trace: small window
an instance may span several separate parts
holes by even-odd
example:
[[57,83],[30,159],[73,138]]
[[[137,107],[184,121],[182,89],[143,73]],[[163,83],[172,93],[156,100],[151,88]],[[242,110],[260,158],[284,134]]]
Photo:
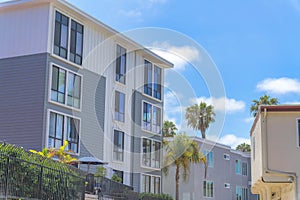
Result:
[[223,155],[225,160],[230,160],[230,155],[229,154],[225,154]]
[[230,183],[226,183],[225,182],[224,187],[229,189],[230,187]]

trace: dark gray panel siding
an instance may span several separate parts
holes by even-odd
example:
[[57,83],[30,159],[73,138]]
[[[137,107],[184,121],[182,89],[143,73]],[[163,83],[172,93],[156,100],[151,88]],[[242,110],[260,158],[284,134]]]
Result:
[[46,66],[47,54],[37,54],[35,55],[25,56],[3,59],[0,60],[0,140],[4,140],[9,143],[20,145],[27,149],[35,149],[39,150],[42,148],[43,140],[44,112],[44,106],[46,82],[45,80],[46,74]]
[[[81,122],[80,135],[80,156],[94,156],[100,159],[103,159],[104,149],[103,150],[104,132],[105,104],[106,78],[90,71],[85,69],[80,69],[62,61],[55,58],[49,56],[48,61],[48,68],[47,72],[49,81],[49,73],[51,69],[51,64],[58,65],[56,66],[62,67],[82,75],[82,104],[81,111],[73,110],[69,108],[48,102],[47,103],[46,109],[49,109],[60,112],[80,118]],[[49,85],[47,89],[49,91]]]

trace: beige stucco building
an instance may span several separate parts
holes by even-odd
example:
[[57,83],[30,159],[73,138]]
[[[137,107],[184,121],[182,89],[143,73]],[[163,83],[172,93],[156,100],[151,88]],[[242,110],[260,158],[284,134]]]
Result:
[[278,105],[276,106],[261,106],[259,109],[251,130],[251,139],[252,151],[251,155],[252,185],[252,192],[260,195],[260,200],[294,200],[300,199],[300,187],[298,177],[300,173],[300,105]]

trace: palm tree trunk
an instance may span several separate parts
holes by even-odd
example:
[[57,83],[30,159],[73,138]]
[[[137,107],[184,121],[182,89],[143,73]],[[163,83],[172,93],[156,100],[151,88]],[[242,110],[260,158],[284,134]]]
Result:
[[176,165],[176,173],[175,177],[176,185],[176,195],[175,199],[178,200],[179,200],[179,165]]
[[205,129],[201,129],[200,131],[201,131],[202,138],[205,139],[206,138]]

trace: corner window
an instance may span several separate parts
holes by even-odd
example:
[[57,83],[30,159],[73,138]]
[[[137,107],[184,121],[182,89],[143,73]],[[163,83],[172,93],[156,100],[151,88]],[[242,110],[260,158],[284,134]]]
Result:
[[81,93],[81,76],[65,69],[53,65],[52,67],[51,88],[51,101],[57,102],[63,104],[67,106],[72,107],[79,109],[80,109]]
[[212,181],[208,181],[206,179],[203,183],[203,191],[204,197],[214,197],[213,188],[214,186]]
[[120,82],[121,83],[125,84],[126,80],[125,78],[126,72],[126,49],[122,47],[119,45],[117,45],[117,50],[116,69],[116,81]]
[[161,87],[162,79],[162,69],[157,66],[146,60],[144,62],[144,93],[157,99],[161,100],[162,90],[161,92],[162,85]]
[[236,187],[236,200],[249,200],[249,193],[248,188],[237,186]]
[[213,152],[211,151],[204,150],[204,154],[206,157],[208,167],[214,167],[214,159]]
[[117,122],[118,121],[124,122],[125,120],[125,94],[124,94],[120,92],[116,91],[115,94],[115,111],[114,118]]
[[143,152],[142,157],[142,165],[148,167],[156,168],[160,168],[160,155],[161,143],[159,142],[144,138],[142,140],[142,148]]
[[124,157],[124,132],[116,130],[114,130],[114,142],[113,155],[113,159],[119,161],[123,161]]
[[77,119],[67,116],[53,112],[50,112],[48,139],[48,147],[58,148],[63,145],[64,140],[68,140],[68,145],[67,150],[71,150],[76,153],[78,153],[79,145],[79,126],[80,122],[79,119]]
[[161,128],[162,120],[161,114],[162,116],[161,109],[161,108],[155,106],[149,103],[143,102],[143,111],[142,128],[145,130],[156,133],[161,133]]
[[[66,16],[57,11],[56,10],[55,17],[54,40],[53,53],[65,59],[67,59],[76,64],[81,65],[82,63],[83,42],[84,26]],[[71,24],[71,26],[68,25]],[[69,37],[70,34],[70,39]]]
[[140,185],[142,185],[141,192],[152,193],[156,194],[160,194],[160,177],[153,176],[149,175],[142,174],[141,177],[142,184]]

